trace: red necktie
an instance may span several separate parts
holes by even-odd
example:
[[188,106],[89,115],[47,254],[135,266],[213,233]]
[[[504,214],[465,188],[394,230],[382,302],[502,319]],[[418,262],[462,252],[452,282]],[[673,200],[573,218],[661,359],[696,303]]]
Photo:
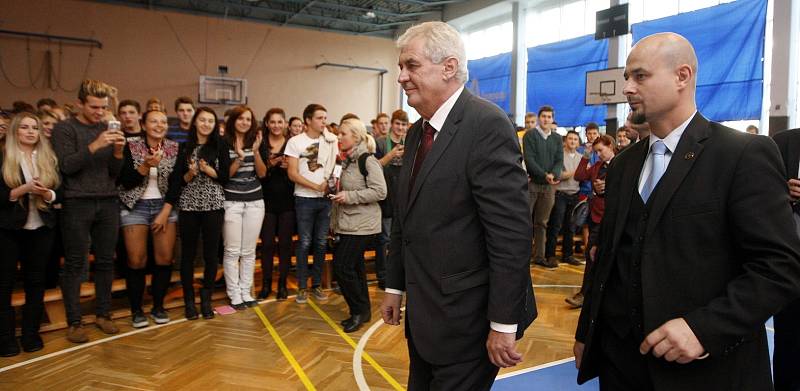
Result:
[[428,121],[425,121],[423,128],[423,133],[421,141],[415,157],[410,183],[409,192],[413,189],[416,177],[420,170],[426,157],[432,146],[432,145],[436,131]]

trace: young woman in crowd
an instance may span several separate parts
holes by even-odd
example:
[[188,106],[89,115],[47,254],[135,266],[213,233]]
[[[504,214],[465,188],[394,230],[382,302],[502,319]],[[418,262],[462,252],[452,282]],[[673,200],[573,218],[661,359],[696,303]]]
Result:
[[253,281],[257,242],[265,213],[264,202],[260,178],[266,177],[267,169],[267,156],[266,146],[259,130],[252,110],[245,106],[237,106],[232,110],[226,123],[225,138],[231,160],[229,171],[230,177],[224,188],[226,199],[224,203],[225,214],[223,231],[224,243],[224,251],[223,264],[227,293],[233,307],[238,310],[257,305],[251,293]]
[[42,127],[41,131],[42,135],[49,139],[51,138],[53,129],[60,120],[57,114],[50,110],[42,110],[37,114],[41,121]]
[[47,139],[42,136],[40,119],[31,113],[21,113],[14,118],[6,134],[6,143],[0,154],[2,178],[0,182],[0,249],[0,356],[7,357],[19,354],[20,349],[15,336],[15,313],[10,301],[17,273],[17,262],[21,261],[24,274],[25,303],[23,310],[21,343],[24,351],[31,352],[42,349],[43,345],[39,330],[43,308],[46,266],[54,240],[56,220],[51,205],[58,197],[55,189],[59,189],[60,179],[56,156]]
[[[591,149],[587,149],[574,175],[574,179],[578,181],[590,181],[592,185],[592,193],[589,198],[590,216],[588,220],[589,230],[589,242],[586,260],[586,268],[581,290],[571,297],[567,298],[566,302],[574,308],[582,307],[586,282],[594,265],[597,248],[599,229],[604,213],[605,205],[605,180],[610,162],[617,152],[614,138],[608,135],[601,135],[595,139]],[[595,152],[599,159],[595,164],[590,164],[591,151]]]
[[295,117],[291,117],[288,122],[289,128],[289,138],[297,135],[301,133],[305,130],[305,126],[302,119]]
[[120,185],[120,224],[122,228],[128,259],[127,288],[132,314],[132,324],[134,328],[147,327],[149,323],[142,309],[142,303],[145,286],[145,269],[147,261],[148,238],[151,231],[155,258],[155,267],[152,280],[153,305],[151,315],[155,323],[162,324],[169,322],[169,317],[164,308],[164,298],[170,282],[176,233],[177,214],[173,207],[175,200],[167,199],[169,188],[169,179],[177,161],[178,144],[166,138],[168,125],[166,114],[160,111],[150,111],[144,112],[143,119],[145,136],[141,138],[130,138],[125,146],[122,170],[118,181]]
[[277,244],[279,259],[279,275],[276,299],[280,301],[287,299],[288,293],[286,284],[291,258],[292,238],[295,223],[294,202],[294,184],[289,180],[287,171],[288,161],[284,153],[288,139],[287,134],[287,124],[284,110],[279,108],[272,108],[266,114],[263,121],[268,132],[266,142],[269,153],[267,175],[262,182],[262,186],[266,210],[264,222],[261,233],[262,249],[262,266],[263,280],[262,289],[259,295],[259,299],[266,299],[272,291],[273,257],[275,250],[275,238],[277,234]]
[[354,332],[361,328],[362,324],[370,320],[371,312],[363,254],[368,244],[372,243],[381,231],[381,210],[378,202],[386,197],[387,189],[381,164],[372,154],[375,150],[375,141],[367,132],[364,124],[358,119],[350,119],[343,122],[339,129],[340,150],[347,156],[343,165],[339,191],[331,197],[335,206],[332,213],[332,226],[335,234],[339,235],[340,240],[337,246],[333,266],[337,281],[349,308],[351,317],[342,322],[345,332]]
[[227,146],[220,137],[215,111],[207,107],[199,107],[192,120],[187,142],[181,144],[175,169],[172,174],[170,190],[178,191],[179,221],[182,260],[181,265],[181,282],[183,289],[185,308],[185,317],[190,320],[198,319],[198,314],[195,306],[194,277],[194,262],[198,241],[202,231],[204,273],[200,291],[201,303],[201,312],[204,319],[210,319],[214,317],[211,301],[219,259],[218,251],[225,214],[224,206],[225,196],[223,188],[229,177],[230,159]]

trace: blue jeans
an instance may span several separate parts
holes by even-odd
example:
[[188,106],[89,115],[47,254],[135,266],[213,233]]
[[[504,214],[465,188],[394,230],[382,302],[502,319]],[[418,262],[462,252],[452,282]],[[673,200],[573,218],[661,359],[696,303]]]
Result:
[[309,198],[297,196],[295,200],[295,209],[299,239],[296,251],[298,288],[302,290],[307,288],[308,270],[308,256],[313,244],[314,261],[311,267],[312,288],[321,285],[322,267],[324,260],[327,244],[327,239],[330,223],[331,201],[326,198]]
[[[572,195],[557,191],[555,195],[555,201],[554,206],[551,212],[547,228],[547,236],[545,250],[545,257],[549,258],[555,256],[556,245],[559,233],[563,233],[562,252],[562,259],[565,259],[573,255],[573,232],[569,229],[572,212],[578,201],[578,194]],[[562,230],[562,226],[567,228]]]

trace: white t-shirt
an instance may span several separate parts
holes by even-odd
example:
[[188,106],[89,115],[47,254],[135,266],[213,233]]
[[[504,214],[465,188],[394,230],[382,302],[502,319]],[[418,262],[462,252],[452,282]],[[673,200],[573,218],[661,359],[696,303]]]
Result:
[[[324,174],[325,170],[321,163],[318,162],[319,148],[320,142],[324,139],[321,135],[315,139],[310,138],[306,133],[302,133],[293,137],[289,140],[285,149],[285,155],[291,157],[298,158],[298,170],[300,175],[315,184],[321,183],[327,179]],[[295,196],[311,198],[320,198],[324,196],[324,193],[310,189],[304,186],[296,185],[294,192]]]

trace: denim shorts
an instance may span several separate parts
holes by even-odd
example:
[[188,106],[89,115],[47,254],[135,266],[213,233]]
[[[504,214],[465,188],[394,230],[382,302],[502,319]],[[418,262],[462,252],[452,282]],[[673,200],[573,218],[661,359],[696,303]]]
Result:
[[[141,199],[136,202],[133,209],[129,209],[125,206],[121,204],[120,207],[120,226],[123,227],[131,225],[151,225],[154,220],[160,212],[164,205],[164,199]],[[178,219],[177,211],[173,208],[168,218],[168,223],[176,223]]]

